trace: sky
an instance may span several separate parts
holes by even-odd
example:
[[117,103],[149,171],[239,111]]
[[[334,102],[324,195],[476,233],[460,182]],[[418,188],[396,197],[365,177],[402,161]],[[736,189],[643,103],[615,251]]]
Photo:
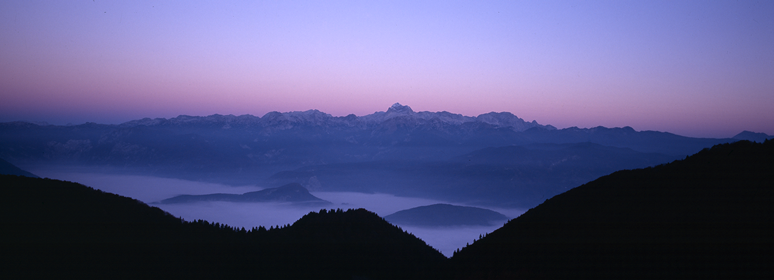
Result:
[[665,131],[692,137],[730,137],[744,130],[774,134],[774,1],[337,1],[6,1],[0,1],[0,122],[20,120],[55,124],[120,123],[145,117],[168,118],[180,115],[245,114],[261,116],[270,111],[301,111],[316,109],[336,116],[369,114],[399,102],[417,111],[446,111],[471,116],[489,112],[508,111],[526,120],[559,127],[631,126],[635,129]]

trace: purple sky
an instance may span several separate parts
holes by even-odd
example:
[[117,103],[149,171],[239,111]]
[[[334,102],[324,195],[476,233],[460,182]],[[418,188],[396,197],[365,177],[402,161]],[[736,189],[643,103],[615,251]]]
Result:
[[240,1],[236,3],[181,1],[0,1],[0,121],[44,121],[54,124],[93,122],[116,123],[147,117],[173,117],[178,115],[241,114],[262,115],[270,111],[296,111],[316,109],[338,116],[383,111],[397,101],[418,111],[447,111],[472,116],[492,111],[509,111],[524,119],[558,127],[631,126],[638,130],[655,130],[700,137],[730,137],[743,130],[774,133],[774,1],[536,1],[470,2],[368,1],[346,2],[322,1]]

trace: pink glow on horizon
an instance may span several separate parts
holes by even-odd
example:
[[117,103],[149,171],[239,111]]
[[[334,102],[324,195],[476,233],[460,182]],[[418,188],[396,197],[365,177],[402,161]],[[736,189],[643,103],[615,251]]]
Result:
[[260,116],[270,111],[299,111],[315,109],[337,116],[383,111],[397,101],[419,111],[446,111],[471,116],[494,111],[507,111],[527,120],[560,127],[631,126],[638,130],[656,130],[697,137],[730,137],[744,130],[774,134],[774,46],[774,5],[770,2],[693,1],[671,2],[528,2],[458,3],[442,5],[433,2],[277,3],[172,3],[151,1],[74,3],[64,2],[0,2],[0,82],[0,121],[45,121],[56,124],[92,122],[117,123],[147,117],[174,117],[178,115],[245,114]]

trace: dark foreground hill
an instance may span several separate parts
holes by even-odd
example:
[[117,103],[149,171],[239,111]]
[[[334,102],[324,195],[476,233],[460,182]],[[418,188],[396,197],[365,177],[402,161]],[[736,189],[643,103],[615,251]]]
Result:
[[550,199],[454,255],[449,278],[466,279],[647,279],[681,278],[770,279],[774,271],[771,258],[774,253],[774,140],[762,144],[741,141],[731,144],[718,145],[681,160],[651,168],[619,171],[568,191]]
[[4,269],[0,270],[0,279],[118,279],[334,279],[388,279],[425,278],[446,260],[442,254],[419,239],[386,222],[375,214],[362,209],[312,212],[291,225],[273,229],[255,228],[250,231],[202,221],[187,222],[136,200],[100,191],[75,183],[54,180],[2,175],[0,179],[0,217],[2,221],[0,232],[0,256]]
[[323,206],[331,203],[314,196],[304,187],[297,183],[291,183],[275,188],[269,188],[258,191],[243,193],[245,194],[225,194],[221,193],[201,195],[181,195],[162,200],[161,203],[188,203],[204,201],[218,201],[241,202],[277,202],[302,203],[306,205],[316,205]]
[[395,224],[428,227],[459,226],[484,226],[499,225],[506,221],[507,217],[500,213],[487,209],[475,207],[451,205],[449,204],[434,204],[432,205],[422,206],[404,210],[385,216],[385,220]]

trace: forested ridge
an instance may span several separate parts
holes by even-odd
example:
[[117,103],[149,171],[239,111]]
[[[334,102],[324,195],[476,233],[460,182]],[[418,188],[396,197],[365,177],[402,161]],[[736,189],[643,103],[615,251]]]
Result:
[[4,279],[35,278],[57,278],[67,274],[70,278],[113,279],[117,278],[138,279],[156,278],[161,279],[350,279],[355,276],[367,279],[416,278],[446,260],[443,255],[417,238],[364,209],[310,212],[292,225],[280,225],[276,227],[245,229],[200,220],[185,221],[134,199],[104,192],[71,182],[6,175],[1,175],[0,202],[4,220],[1,241],[3,262],[8,268],[0,272]]

